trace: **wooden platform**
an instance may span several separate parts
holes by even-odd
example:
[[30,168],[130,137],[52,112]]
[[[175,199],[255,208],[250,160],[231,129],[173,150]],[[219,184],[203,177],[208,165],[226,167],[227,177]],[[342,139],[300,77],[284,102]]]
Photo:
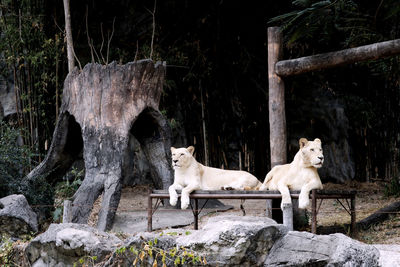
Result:
[[[356,191],[354,190],[349,191],[329,190],[312,190],[310,197],[312,203],[311,208],[312,219],[311,230],[312,233],[316,233],[317,225],[317,215],[322,202],[325,199],[336,199],[351,217],[350,233],[354,234],[356,229],[355,228],[356,217],[355,202]],[[190,199],[194,199],[194,205],[192,209],[194,217],[194,229],[198,230],[198,216],[202,209],[201,207],[199,210],[198,199],[261,199],[281,199],[281,195],[279,191],[250,191],[228,190],[215,190],[211,191],[197,190],[190,194]],[[160,203],[158,200],[153,208],[152,200],[156,199],[160,200],[169,198],[169,194],[167,190],[154,190],[149,192],[148,197],[148,231],[152,231],[152,218],[153,214],[157,209]],[[300,191],[291,191],[291,197],[295,199],[299,197]],[[317,208],[317,199],[321,200]],[[180,191],[178,191],[178,196],[180,196]]]

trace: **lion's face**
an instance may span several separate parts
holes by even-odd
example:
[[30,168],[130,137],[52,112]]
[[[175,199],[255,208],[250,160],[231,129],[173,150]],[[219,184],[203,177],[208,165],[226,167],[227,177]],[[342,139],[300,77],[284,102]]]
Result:
[[190,166],[193,157],[194,147],[192,146],[187,147],[189,148],[177,148],[171,147],[172,161],[172,167],[175,169],[185,168],[189,166]]
[[299,141],[301,153],[303,160],[307,165],[312,166],[316,168],[321,168],[323,164],[324,160],[323,152],[321,142],[321,140],[317,138],[313,141],[309,141],[305,138],[301,138]]

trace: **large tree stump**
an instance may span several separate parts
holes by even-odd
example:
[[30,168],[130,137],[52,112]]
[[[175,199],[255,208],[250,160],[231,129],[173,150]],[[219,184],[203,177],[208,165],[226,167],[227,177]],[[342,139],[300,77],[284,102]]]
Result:
[[170,130],[166,121],[161,114],[158,109],[165,73],[165,64],[157,63],[148,60],[144,60],[124,65],[119,65],[112,63],[108,65],[92,64],[86,65],[82,71],[75,70],[68,75],[64,83],[63,96],[63,101],[60,114],[49,151],[44,161],[28,175],[26,179],[34,179],[40,175],[44,175],[50,180],[58,179],[63,176],[75,160],[82,152],[85,164],[85,177],[80,187],[73,197],[72,222],[79,223],[86,223],[95,200],[103,193],[102,203],[97,226],[100,231],[110,229],[119,203],[122,183],[125,152],[128,148],[129,136],[134,136],[139,142],[151,166],[153,179],[157,187],[165,189],[172,183],[172,173],[169,163],[168,156],[170,145]]

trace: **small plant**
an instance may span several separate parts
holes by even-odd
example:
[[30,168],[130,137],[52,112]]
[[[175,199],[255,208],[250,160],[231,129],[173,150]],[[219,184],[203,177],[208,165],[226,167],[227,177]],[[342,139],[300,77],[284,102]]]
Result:
[[396,197],[400,195],[400,186],[399,179],[396,177],[392,177],[392,178],[389,183],[385,185],[384,193],[385,197],[393,196],[397,196]]
[[[200,255],[193,251],[182,246],[180,247],[175,247],[167,250],[162,248],[158,247],[159,243],[157,238],[153,239],[155,240],[143,241],[140,248],[134,246],[128,247],[121,247],[116,250],[117,259],[128,258],[129,254],[134,257],[132,264],[132,266],[140,266],[147,265],[155,267],[160,266],[165,267],[168,265],[172,264],[175,266],[183,265],[187,263],[202,265],[206,265],[207,261],[205,257]],[[170,232],[166,235],[181,235],[176,232]],[[186,235],[190,235],[190,231],[186,231]],[[159,235],[162,236],[163,232]]]
[[80,266],[77,264],[80,264],[82,266],[94,266],[97,259],[97,256],[92,256],[86,255],[82,257],[77,261],[79,262],[74,262],[73,266],[75,267]]
[[2,239],[0,242],[0,266],[12,266],[11,257],[12,259],[13,242],[11,241],[12,240],[8,238],[6,239]]
[[52,213],[53,221],[58,222],[60,221],[63,213],[63,200],[71,198],[75,193],[78,189],[81,184],[84,177],[84,169],[80,170],[76,167],[72,167],[71,171],[67,174],[68,178],[64,181],[58,183],[55,188],[55,196],[56,198],[55,209]]
[[74,167],[73,167],[69,173],[69,175],[70,179],[68,179],[57,184],[55,189],[56,193],[56,197],[60,199],[68,199],[72,197],[77,190],[81,184],[84,176],[84,169],[80,170]]

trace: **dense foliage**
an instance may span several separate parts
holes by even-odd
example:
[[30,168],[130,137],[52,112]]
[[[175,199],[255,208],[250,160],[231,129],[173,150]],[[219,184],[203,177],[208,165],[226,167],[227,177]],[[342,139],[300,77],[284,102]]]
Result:
[[2,76],[11,79],[15,90],[16,106],[16,116],[15,120],[22,131],[22,141],[36,154],[35,159],[40,162],[44,153],[50,143],[60,103],[60,87],[65,76],[62,72],[62,63],[64,59],[62,54],[63,44],[63,36],[59,33],[51,35],[45,32],[45,14],[41,2],[24,0],[20,1],[3,0],[1,4],[0,29],[2,34],[0,38],[0,48],[2,61],[0,65],[0,72]]
[[20,144],[21,135],[21,131],[3,122],[0,122],[0,198],[4,197],[11,194],[23,194],[34,209],[34,210],[39,212],[40,215],[47,217],[52,209],[51,206],[53,203],[53,189],[51,185],[47,183],[43,177],[33,181],[26,181],[23,179],[29,166],[38,164],[32,160],[36,157],[35,156],[28,146]]

